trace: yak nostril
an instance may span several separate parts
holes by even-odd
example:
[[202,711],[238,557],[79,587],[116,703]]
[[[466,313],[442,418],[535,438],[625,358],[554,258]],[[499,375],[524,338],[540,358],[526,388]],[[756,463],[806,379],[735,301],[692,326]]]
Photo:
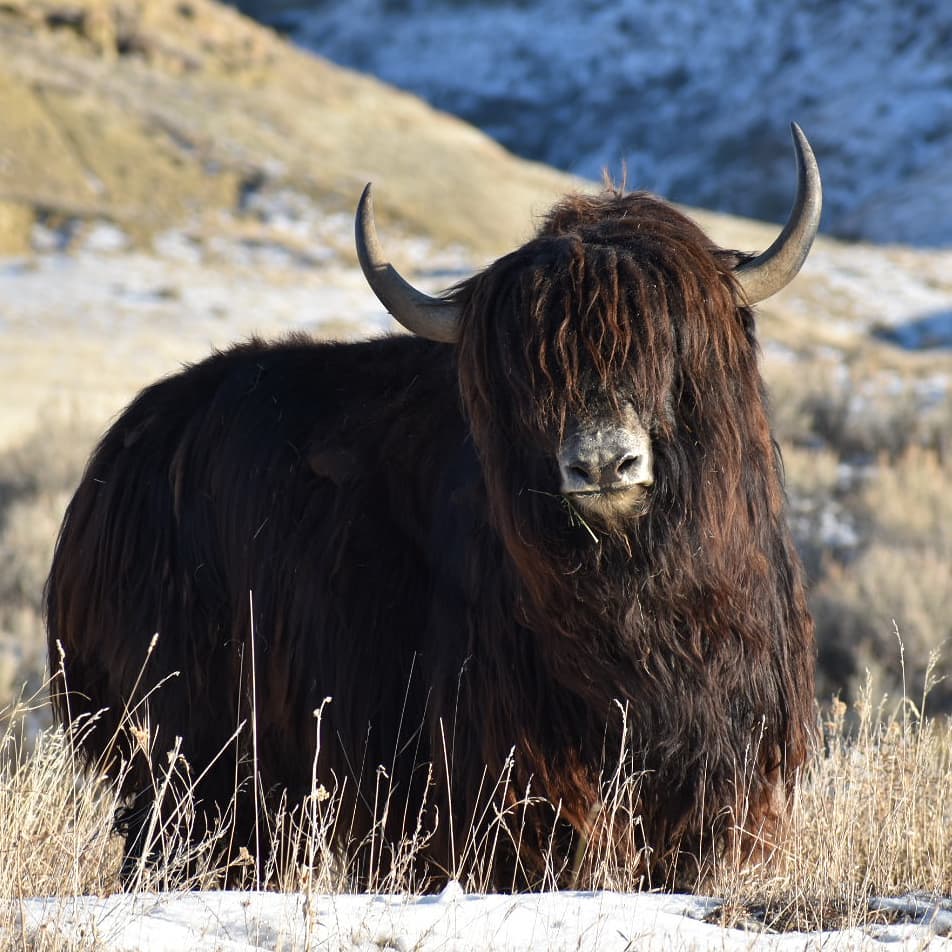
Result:
[[617,464],[616,471],[619,476],[624,475],[639,466],[641,462],[641,457],[638,455],[627,455]]
[[568,467],[571,474],[583,480],[588,481],[590,478],[590,473],[585,467],[579,464],[573,464]]

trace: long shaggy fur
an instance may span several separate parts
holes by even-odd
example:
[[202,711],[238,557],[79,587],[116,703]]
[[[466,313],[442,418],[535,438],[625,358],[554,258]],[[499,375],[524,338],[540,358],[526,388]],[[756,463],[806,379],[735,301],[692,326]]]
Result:
[[[484,874],[497,888],[531,886],[547,875],[566,882],[579,842],[660,884],[691,885],[719,854],[769,842],[795,775],[807,756],[813,712],[813,631],[785,515],[780,465],[768,424],[751,312],[740,300],[731,272],[741,256],[718,249],[684,215],[649,195],[570,196],[552,211],[533,240],[452,291],[464,315],[458,348],[402,337],[351,345],[249,342],[144,390],[95,451],[65,519],[47,588],[51,668],[64,670],[66,690],[53,698],[61,720],[106,709],[82,750],[87,759],[131,760],[123,793],[139,806],[150,803],[151,773],[177,735],[194,774],[216,760],[195,791],[208,815],[226,807],[237,779],[249,788],[251,732],[228,738],[250,711],[254,668],[258,768],[263,788],[298,801],[310,790],[314,755],[318,781],[339,791],[352,824],[344,848],[359,865],[361,838],[371,830],[384,765],[392,803],[380,831],[391,844],[418,826],[429,836],[420,871],[434,883],[479,865],[465,845],[482,837],[497,844]],[[581,526],[559,495],[555,454],[567,421],[607,411],[631,402],[652,434],[656,481],[642,512],[611,526]],[[599,819],[616,767],[632,778],[627,830]],[[150,728],[154,763],[133,744],[106,748],[130,707]],[[252,842],[252,809],[247,795],[237,805],[235,845]],[[327,696],[318,750],[313,713]],[[138,825],[127,834],[135,858]]]

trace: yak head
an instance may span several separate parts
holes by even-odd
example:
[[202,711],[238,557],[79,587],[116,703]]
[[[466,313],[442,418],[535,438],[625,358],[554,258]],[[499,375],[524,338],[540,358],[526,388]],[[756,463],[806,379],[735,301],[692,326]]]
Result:
[[783,288],[801,268],[817,230],[821,202],[819,176],[810,146],[798,127],[793,127],[799,180],[796,201],[788,223],[772,246],[756,258],[717,248],[694,223],[670,205],[647,194],[607,190],[599,195],[573,195],[554,206],[532,240],[438,298],[421,293],[397,274],[381,250],[374,230],[370,186],[365,190],[357,213],[357,252],[370,286],[394,317],[417,335],[456,346],[462,400],[481,460],[495,522],[510,521],[510,536],[539,535],[539,527],[551,522],[553,498],[601,531],[628,533],[660,501],[683,509],[701,505],[702,486],[722,484],[723,494],[730,495],[728,470],[740,468],[747,445],[772,457],[773,452],[763,404],[750,306]]

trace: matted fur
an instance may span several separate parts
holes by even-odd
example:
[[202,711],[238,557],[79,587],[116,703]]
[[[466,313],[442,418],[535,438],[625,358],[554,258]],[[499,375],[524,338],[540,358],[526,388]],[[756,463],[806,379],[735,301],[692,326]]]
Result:
[[[300,800],[310,789],[317,731],[313,712],[327,696],[316,768],[319,782],[340,792],[351,826],[341,846],[359,861],[385,766],[391,802],[381,833],[391,844],[419,825],[429,836],[420,871],[432,884],[479,866],[485,882],[501,888],[566,881],[579,840],[656,885],[691,885],[718,855],[735,848],[743,856],[770,839],[797,770],[806,759],[813,714],[814,642],[798,562],[785,522],[780,464],[768,426],[751,310],[742,304],[731,273],[741,256],[717,249],[683,214],[651,196],[608,191],[597,197],[568,197],[549,214],[533,240],[452,291],[463,313],[458,347],[401,337],[348,345],[293,341],[243,344],[144,390],[103,439],[67,512],[47,586],[51,667],[58,669],[61,643],[68,694],[53,697],[60,719],[107,708],[83,750],[88,762],[100,757],[130,700],[175,671],[144,703],[157,766],[176,735],[195,774],[223,747],[227,750],[197,788],[204,809],[222,809],[251,768],[249,730],[229,747],[228,737],[249,713],[253,602],[259,772],[263,788]],[[651,433],[655,481],[643,510],[613,525],[581,525],[560,496],[556,452],[567,421],[609,411],[623,402],[633,405]],[[141,806],[150,800],[145,755],[123,748],[133,765],[123,792]],[[629,783],[623,830],[600,819],[620,771]],[[252,840],[248,797],[238,803],[235,846]],[[497,843],[488,869],[464,845],[482,835]]]

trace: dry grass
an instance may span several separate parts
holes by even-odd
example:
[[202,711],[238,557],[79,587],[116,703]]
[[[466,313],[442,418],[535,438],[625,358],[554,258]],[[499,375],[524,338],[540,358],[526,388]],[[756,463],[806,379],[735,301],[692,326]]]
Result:
[[853,708],[838,700],[825,708],[821,732],[823,748],[796,788],[786,835],[772,864],[760,869],[728,870],[714,892],[727,897],[726,915],[736,918],[751,917],[768,928],[781,931],[843,928],[877,921],[878,912],[870,909],[870,898],[915,893],[936,897],[952,895],[952,720],[921,718],[925,692],[918,698],[884,698],[874,705],[869,680]]
[[[905,665],[911,679],[921,681],[933,655],[952,638],[952,399],[924,398],[914,377],[904,378],[873,364],[855,365],[820,360],[808,365],[786,364],[768,366],[774,421],[783,448],[793,530],[811,583],[811,605],[817,624],[820,697],[839,692],[847,699],[856,699],[869,671],[879,691],[901,694],[902,684],[895,656],[897,626],[905,646]],[[947,650],[933,673],[938,682],[929,695],[931,712],[952,712],[952,658]]]
[[[42,420],[33,434],[0,454],[0,706],[14,706],[20,696],[41,691],[46,676],[46,650],[43,623],[42,595],[57,533],[68,501],[79,479],[95,437],[94,429],[86,422],[63,418]],[[38,703],[31,708],[30,720],[34,733],[38,725],[50,722],[44,706]]]
[[45,729],[32,738],[28,735],[33,703],[20,703],[5,712],[5,726],[0,743],[0,843],[0,898],[52,895],[101,894],[117,889],[118,842],[110,833],[112,814],[117,804],[111,789],[92,777],[81,777],[75,766],[71,746],[64,731]]
[[[882,921],[884,914],[869,905],[872,898],[913,892],[939,897],[952,893],[952,721],[921,718],[923,695],[873,703],[867,687],[853,708],[837,700],[824,709],[816,757],[796,788],[783,841],[773,856],[761,865],[739,867],[728,860],[716,872],[709,892],[725,900],[717,916],[724,924],[771,931],[806,931],[865,925]],[[76,768],[68,734],[50,727],[28,742],[23,735],[31,704],[21,703],[7,715],[0,748],[0,897],[103,895],[119,890],[120,843],[110,829],[116,798],[95,770],[82,775]],[[337,796],[314,782],[310,798],[294,813],[262,814],[262,822],[281,832],[276,853],[256,876],[248,864],[247,885],[316,894],[354,891],[353,877],[338,853],[327,845],[329,834],[347,818],[337,813]],[[178,832],[194,813],[183,769],[174,747],[155,781],[158,790],[179,785],[178,811],[164,827],[159,821],[150,829],[159,864],[140,868],[132,885],[135,891],[174,890],[220,885],[224,871],[217,860],[227,823],[196,847],[186,848]],[[420,830],[403,842],[369,888],[373,892],[415,894],[414,859],[427,840]],[[85,948],[51,934],[38,937],[20,934],[15,904],[0,904],[0,932],[12,948]],[[626,808],[638,778],[612,777],[615,796],[600,822],[636,829]],[[623,871],[606,853],[592,856],[595,886],[628,890],[649,884],[627,882]],[[490,837],[467,844],[477,859],[489,860],[496,842]],[[387,809],[386,780],[382,781],[379,805],[381,823]],[[488,788],[488,805],[506,784],[506,777]],[[469,891],[479,890],[478,878],[466,884]],[[80,736],[89,724],[75,728]]]

